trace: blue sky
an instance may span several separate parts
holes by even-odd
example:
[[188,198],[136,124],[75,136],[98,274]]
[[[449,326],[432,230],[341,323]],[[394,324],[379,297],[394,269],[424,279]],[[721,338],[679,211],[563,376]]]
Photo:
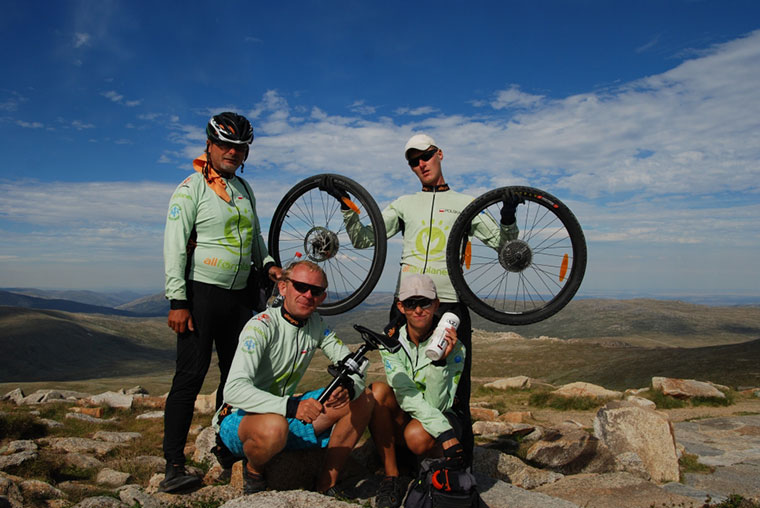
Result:
[[[223,110],[240,111],[253,121],[256,137],[244,175],[252,183],[265,229],[277,203],[296,181],[318,172],[346,173],[370,190],[381,207],[419,187],[402,156],[404,141],[414,132],[429,132],[445,151],[444,174],[454,188],[475,195],[502,185],[530,185],[550,192],[569,204],[584,228],[589,246],[589,263],[581,294],[760,294],[760,276],[756,267],[760,244],[760,7],[757,1],[673,1],[395,2],[345,1],[272,3],[242,2],[49,2],[44,5],[5,1],[0,27],[0,128],[4,158],[0,176],[0,286],[158,290],[163,287],[162,234],[169,195],[190,170],[190,159],[202,152],[207,117]],[[398,241],[393,240],[381,287],[390,290],[398,261]]]

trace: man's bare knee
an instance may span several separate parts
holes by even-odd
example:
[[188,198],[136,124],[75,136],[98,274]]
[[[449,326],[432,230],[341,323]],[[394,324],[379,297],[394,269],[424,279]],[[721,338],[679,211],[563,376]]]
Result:
[[265,415],[249,415],[243,418],[240,425],[238,433],[242,442],[251,441],[258,446],[264,446],[268,448],[283,448],[287,440],[289,429],[287,420],[280,415],[270,414]]
[[382,381],[372,382],[371,389],[372,397],[376,402],[379,405],[386,407],[396,405],[396,400],[394,392],[388,384]]

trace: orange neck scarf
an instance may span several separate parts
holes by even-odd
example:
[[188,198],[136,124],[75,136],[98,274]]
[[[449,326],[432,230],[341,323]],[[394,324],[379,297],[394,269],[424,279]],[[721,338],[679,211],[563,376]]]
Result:
[[[231,199],[227,193],[226,188],[226,180],[209,164],[208,164],[206,176],[204,175],[207,185],[221,198],[229,203]],[[198,172],[203,174],[204,170],[207,165],[207,157],[206,153],[204,153],[193,161],[193,168]]]

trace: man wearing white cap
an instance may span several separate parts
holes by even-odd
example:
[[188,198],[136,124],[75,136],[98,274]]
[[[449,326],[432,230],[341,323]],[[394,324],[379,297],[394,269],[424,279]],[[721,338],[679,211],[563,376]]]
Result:
[[445,336],[446,344],[440,359],[434,361],[425,353],[438,320],[434,315],[440,304],[433,280],[428,275],[412,274],[401,280],[396,308],[406,317],[406,323],[398,330],[398,339],[402,346],[395,354],[380,350],[388,382],[374,382],[371,387],[375,405],[370,424],[370,430],[385,470],[385,477],[381,482],[375,502],[375,508],[398,508],[406,491],[406,484],[400,480],[396,452],[396,445],[406,446],[415,456],[443,454],[450,469],[459,469],[465,465],[464,449],[460,441],[466,429],[472,432],[470,417],[453,410],[458,386],[464,370],[466,351],[458,340],[456,328],[448,327]]
[[[435,284],[440,302],[437,313],[452,312],[459,317],[458,339],[467,351],[462,379],[459,384],[453,409],[469,422],[470,377],[471,363],[471,322],[468,307],[458,301],[457,294],[449,277],[446,262],[446,246],[451,228],[462,211],[474,198],[450,189],[446,183],[442,171],[443,152],[428,134],[416,134],[409,139],[404,148],[404,155],[411,169],[422,185],[421,192],[400,197],[382,211],[388,239],[401,231],[403,238],[403,245],[397,295],[391,310],[391,320],[403,318],[398,309],[399,294],[398,289],[406,277],[413,274],[427,274]],[[474,219],[469,233],[487,245],[497,248],[503,241],[517,239],[518,233],[515,216],[516,208],[523,198],[510,193],[503,200],[499,225],[487,214],[480,214]],[[372,245],[374,241],[371,226],[363,226],[354,212],[341,205],[348,234],[355,248],[364,248]],[[474,440],[470,429],[462,438],[467,463],[471,461]],[[341,192],[328,185],[323,189],[341,201]]]

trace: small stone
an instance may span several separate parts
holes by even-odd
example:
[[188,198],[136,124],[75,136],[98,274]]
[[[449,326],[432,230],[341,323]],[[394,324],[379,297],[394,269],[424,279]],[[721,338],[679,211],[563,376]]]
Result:
[[112,443],[127,443],[136,439],[138,439],[143,436],[138,432],[118,432],[98,431],[93,435],[93,439],[99,440]]
[[164,411],[151,411],[153,412],[144,413],[139,415],[134,418],[136,419],[162,419],[164,416]]
[[34,441],[30,440],[19,440],[10,442],[4,452],[6,454],[10,454],[22,452],[27,451],[38,451],[38,446]]
[[65,496],[63,492],[49,484],[38,480],[27,480],[20,483],[19,487],[23,494],[25,499],[52,499],[61,498]]
[[134,399],[133,395],[122,394],[117,392],[108,391],[101,394],[92,396],[89,398],[89,402],[94,405],[104,405],[115,408],[131,409]]
[[128,473],[118,471],[107,468],[99,472],[96,478],[96,482],[99,484],[114,488],[125,485],[131,475]]

